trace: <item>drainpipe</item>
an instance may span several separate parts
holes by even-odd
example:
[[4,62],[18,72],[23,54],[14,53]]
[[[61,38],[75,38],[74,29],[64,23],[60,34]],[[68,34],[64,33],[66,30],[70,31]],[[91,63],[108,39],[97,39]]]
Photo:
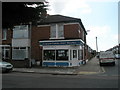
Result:
[[30,44],[29,55],[29,67],[33,66],[31,64],[31,34],[32,26],[32,22],[29,22],[30,25],[29,30],[29,40],[30,38],[29,42],[30,40]]

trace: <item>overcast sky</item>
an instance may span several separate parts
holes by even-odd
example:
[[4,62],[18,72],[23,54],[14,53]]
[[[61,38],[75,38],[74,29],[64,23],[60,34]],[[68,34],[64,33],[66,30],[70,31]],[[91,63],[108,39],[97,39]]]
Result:
[[64,16],[69,16],[81,19],[86,30],[91,30],[88,32],[87,39],[87,43],[92,49],[96,50],[96,38],[94,37],[97,37],[98,45],[98,51],[101,51],[106,50],[116,45],[118,45],[118,1],[120,0],[48,0],[50,7],[49,5],[50,10],[48,10],[48,14],[52,15],[57,14],[66,15]]

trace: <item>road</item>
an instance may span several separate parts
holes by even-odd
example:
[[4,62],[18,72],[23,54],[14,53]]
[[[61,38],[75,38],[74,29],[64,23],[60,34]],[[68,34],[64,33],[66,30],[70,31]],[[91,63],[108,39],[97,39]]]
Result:
[[[116,61],[116,66],[106,66],[100,67],[103,71],[102,73],[89,75],[59,75],[45,74],[29,73],[21,73],[15,72],[3,74],[3,78],[2,82],[3,88],[118,88],[118,63],[119,63],[117,59]],[[97,65],[94,67],[99,67],[99,65]]]

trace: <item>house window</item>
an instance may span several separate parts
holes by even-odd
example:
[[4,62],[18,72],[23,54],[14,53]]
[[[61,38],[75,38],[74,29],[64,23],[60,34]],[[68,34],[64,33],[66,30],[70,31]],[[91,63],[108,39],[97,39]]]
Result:
[[56,24],[52,24],[51,27],[51,33],[50,31],[51,35],[51,38],[56,38]]
[[51,32],[50,37],[52,39],[59,39],[64,38],[64,31],[63,24],[53,24],[51,25],[51,29],[50,34]]
[[23,59],[28,58],[28,54],[27,49],[26,47],[15,47],[14,49],[13,47],[12,54],[12,59],[19,60],[25,60]]
[[69,55],[68,54],[68,50],[56,50],[56,60],[68,60]]
[[64,31],[63,26],[64,25],[60,24],[58,26],[58,38],[63,38],[64,36]]
[[20,25],[22,26],[16,26],[13,30],[13,38],[28,38],[28,26],[24,25]]
[[2,32],[2,40],[6,40],[7,38],[7,29],[3,29]]
[[2,47],[2,58],[5,59],[9,59],[10,57],[10,48],[8,47]]

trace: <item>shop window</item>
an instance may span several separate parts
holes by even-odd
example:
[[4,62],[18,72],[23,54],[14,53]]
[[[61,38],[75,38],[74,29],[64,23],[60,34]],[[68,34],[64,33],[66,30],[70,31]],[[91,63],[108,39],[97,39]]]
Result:
[[68,50],[56,50],[56,60],[68,60]]
[[44,60],[55,60],[55,50],[44,50]]
[[13,47],[12,54],[12,59],[19,60],[25,60],[25,58],[28,58],[27,55],[28,54],[26,48],[27,47],[22,48],[22,49],[19,47],[15,47],[14,49]]

